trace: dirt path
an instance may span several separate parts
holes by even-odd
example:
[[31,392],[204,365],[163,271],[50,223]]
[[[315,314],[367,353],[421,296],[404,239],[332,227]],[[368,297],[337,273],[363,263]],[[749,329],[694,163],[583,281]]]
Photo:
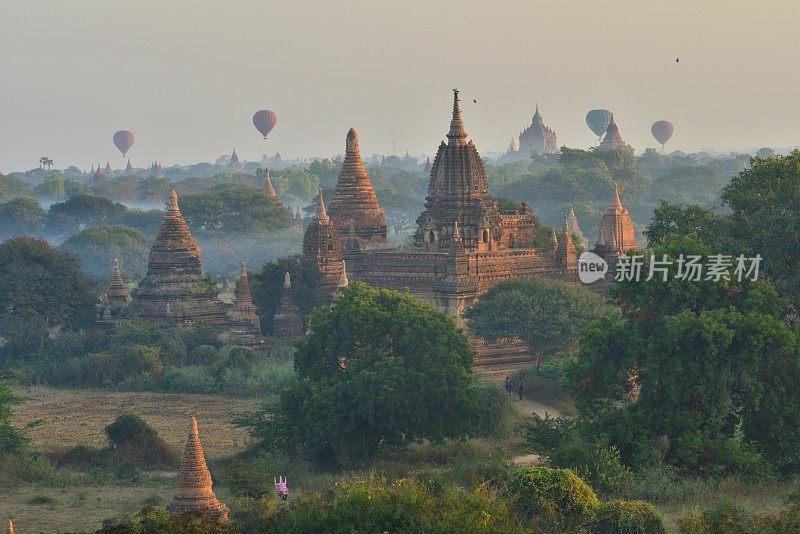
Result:
[[[562,416],[561,412],[554,407],[535,401],[525,398],[521,400],[516,396],[512,396],[512,404],[518,412],[528,417],[535,414],[543,419],[547,413],[552,418]],[[513,459],[514,464],[521,466],[532,466],[541,464],[541,460],[540,455],[533,453],[515,456]]]

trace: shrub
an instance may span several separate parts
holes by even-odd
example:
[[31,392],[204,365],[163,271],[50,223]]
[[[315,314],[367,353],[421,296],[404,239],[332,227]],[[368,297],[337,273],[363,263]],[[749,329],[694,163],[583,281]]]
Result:
[[632,474],[629,468],[621,463],[619,450],[614,446],[605,446],[599,443],[588,444],[580,440],[571,443],[562,445],[551,452],[549,459],[553,467],[571,469],[594,488],[605,494],[620,494],[628,485],[632,479]]
[[195,366],[190,366],[181,368],[171,367],[167,368],[159,380],[160,388],[166,391],[182,393],[214,393],[218,391],[218,383],[206,368]]
[[232,494],[239,496],[258,498],[274,494],[273,478],[277,476],[285,476],[292,481],[296,481],[295,475],[297,471],[286,456],[266,452],[249,461],[241,460],[234,463],[228,475],[227,485]]
[[220,360],[221,356],[219,351],[214,346],[206,344],[207,345],[201,345],[189,350],[188,357],[188,361],[189,365],[196,365],[211,366],[217,364]]
[[257,353],[252,349],[245,347],[234,347],[231,348],[223,365],[224,369],[249,369],[252,364],[257,360]]
[[287,387],[296,377],[292,361],[261,360],[251,364],[250,369],[244,369],[237,367],[224,369],[219,380],[221,389],[230,395],[255,395],[264,396],[279,392]]
[[103,386],[118,382],[124,378],[124,372],[120,360],[116,356],[105,353],[99,353],[89,355],[79,361],[79,385],[88,386]]
[[507,484],[516,509],[525,516],[535,522],[539,527],[548,532],[563,532],[578,529],[590,523],[600,502],[591,488],[570,470],[535,467],[515,469],[511,473]]
[[653,505],[640,501],[611,501],[613,502],[602,503],[597,509],[595,520],[593,521],[591,530],[597,534],[661,534],[666,532],[663,517]]
[[121,467],[123,462],[130,461],[139,467],[150,469],[162,467],[174,467],[177,463],[177,455],[149,424],[136,414],[127,411],[121,415],[111,424],[106,427],[106,433],[113,453],[113,459],[117,461]]

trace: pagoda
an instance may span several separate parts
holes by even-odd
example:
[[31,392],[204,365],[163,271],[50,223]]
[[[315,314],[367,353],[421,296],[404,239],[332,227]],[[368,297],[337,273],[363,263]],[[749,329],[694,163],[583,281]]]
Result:
[[187,517],[198,517],[222,524],[228,521],[228,508],[218,500],[212,489],[212,478],[207,466],[198,430],[197,420],[193,416],[191,430],[186,442],[183,456],[176,482],[176,488],[172,501],[166,506],[166,510],[172,518]]
[[131,175],[133,174],[133,168],[130,162],[130,160],[128,157],[127,164],[125,170],[126,175],[130,176]]
[[343,249],[341,240],[334,225],[331,221],[326,209],[321,188],[318,196],[316,213],[311,222],[305,231],[303,239],[303,253],[306,260],[314,263],[322,276],[321,283],[321,290],[326,294],[331,294],[337,286],[341,273],[343,257]]
[[123,278],[120,263],[118,258],[114,258],[112,264],[112,274],[110,286],[106,294],[106,299],[108,304],[114,306],[123,306],[127,304],[130,299],[128,291]]
[[342,262],[342,270],[339,282],[337,288],[333,294],[333,298],[336,299],[343,297],[343,289],[349,285],[349,280],[347,274],[346,263],[344,259]]
[[284,281],[280,305],[277,310],[274,317],[274,335],[283,341],[290,343],[304,335],[303,322],[298,306],[296,304],[292,287],[290,273],[286,272],[284,277]]
[[553,154],[559,151],[556,133],[550,128],[545,126],[537,104],[535,112],[532,118],[531,125],[521,132],[519,139],[518,152],[526,157],[530,157],[533,154]]
[[586,252],[589,248],[589,244],[588,240],[582,232],[580,228],[579,224],[572,205],[570,205],[569,210],[567,217],[567,226],[569,230],[580,238],[581,242],[582,250]]
[[217,290],[213,282],[203,274],[199,247],[192,235],[179,209],[177,193],[172,190],[167,211],[149,255],[147,274],[133,293],[130,308],[130,315],[150,320],[160,320],[175,324],[182,325],[200,322],[221,330],[228,324],[225,305],[217,297]]
[[232,308],[228,313],[230,324],[230,334],[245,345],[254,345],[263,343],[262,333],[256,307],[253,303],[249,282],[246,264],[242,262],[240,268],[240,274],[235,293],[235,301]]
[[627,153],[632,154],[634,153],[634,149],[623,140],[619,132],[619,129],[614,120],[614,116],[612,112],[605,136],[598,147],[601,150],[616,150]]
[[337,232],[342,236],[349,234],[352,227],[362,245],[387,245],[387,228],[383,209],[379,203],[361,156],[358,135],[352,127],[347,133],[345,156],[333,195],[329,212]]
[[635,238],[635,226],[632,218],[629,212],[622,204],[619,195],[618,187],[615,182],[612,202],[601,219],[599,231],[599,239],[597,244],[600,249],[612,251],[616,253],[623,254],[631,250],[637,250],[641,248]]
[[265,190],[266,190],[268,197],[272,199],[277,201],[277,194],[272,183],[269,169],[261,172],[264,177],[263,184]]
[[228,167],[235,171],[239,172],[243,169],[243,165],[240,161],[235,149],[234,147],[228,165]]
[[301,233],[304,231],[304,224],[302,215],[301,215],[299,206],[298,206],[294,215],[292,222],[292,226],[294,231]]
[[432,166],[425,209],[417,219],[418,229],[414,237],[416,245],[426,245],[429,250],[447,250],[456,221],[461,229],[464,246],[468,249],[491,250],[499,237],[498,231],[501,215],[488,191],[488,184],[483,163],[473,142],[469,140],[462,121],[457,88],[454,91],[452,117],[446,143],[442,142],[439,147]]

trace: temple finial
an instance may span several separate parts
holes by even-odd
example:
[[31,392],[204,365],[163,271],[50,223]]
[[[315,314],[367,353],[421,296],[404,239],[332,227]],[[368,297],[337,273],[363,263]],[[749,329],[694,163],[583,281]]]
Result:
[[246,264],[243,260],[240,265],[240,277],[246,278],[247,276],[247,269]]
[[620,199],[619,194],[617,183],[615,181],[614,186],[614,194],[612,202],[612,207],[618,208],[622,208],[623,207]]
[[173,189],[170,194],[170,198],[169,203],[170,203],[169,210],[172,211],[179,211],[178,198],[177,192]]
[[328,224],[330,221],[325,205],[323,197],[322,189],[320,187],[319,192],[316,217],[317,221]]
[[346,152],[351,153],[355,153],[356,155],[360,155],[360,148],[358,134],[354,128],[350,128],[347,134],[346,141]]
[[291,286],[291,276],[289,272],[286,272],[284,278],[284,282],[283,287],[287,289],[292,287]]
[[447,135],[450,144],[464,144],[468,134],[466,133],[461,115],[458,96],[459,92],[458,89],[453,88],[454,95],[453,110],[450,128],[450,130]]

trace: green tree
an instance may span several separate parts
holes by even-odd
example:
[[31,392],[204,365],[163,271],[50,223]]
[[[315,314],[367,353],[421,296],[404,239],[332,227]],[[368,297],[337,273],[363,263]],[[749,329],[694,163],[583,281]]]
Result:
[[2,227],[0,227],[0,238],[22,234],[37,234],[41,227],[42,218],[45,212],[37,201],[30,197],[22,196],[0,205],[0,221],[2,221]]
[[540,358],[561,353],[576,345],[581,333],[592,320],[615,315],[615,310],[600,297],[583,287],[555,280],[532,278],[515,280],[495,285],[471,308],[464,314],[473,333],[491,342],[504,338],[518,338],[523,340]]
[[55,175],[49,175],[44,178],[43,182],[34,189],[34,194],[40,197],[51,199],[57,199],[64,198],[66,194],[63,176],[53,174]]
[[47,214],[45,223],[50,229],[54,222],[69,220],[82,227],[115,224],[120,217],[127,211],[125,206],[103,197],[88,195],[77,195],[61,203],[53,204]]
[[47,242],[29,237],[17,237],[0,244],[0,336],[6,337],[8,341],[0,350],[3,357],[23,356],[33,350],[42,348],[48,335],[48,329],[59,327],[75,329],[87,326],[94,320],[96,298],[87,279],[80,271],[79,261],[71,254],[53,249]]
[[258,414],[248,420],[251,432],[271,446],[283,446],[317,460],[342,463],[375,455],[379,447],[398,448],[417,441],[464,437],[475,432],[472,422],[480,413],[477,389],[471,371],[473,349],[467,336],[456,328],[455,320],[405,293],[376,289],[356,282],[344,290],[344,296],[331,305],[317,308],[309,318],[310,334],[299,341],[294,364],[300,378],[281,397],[277,413],[268,421]]
[[260,271],[250,275],[251,291],[253,300],[259,311],[263,332],[272,332],[274,328],[274,316],[281,302],[285,273],[290,273],[295,302],[303,316],[307,316],[313,308],[323,303],[327,296],[320,293],[318,289],[321,275],[313,263],[304,261],[301,256],[278,258],[275,262],[265,263]]
[[30,185],[21,179],[15,177],[11,177],[0,174],[0,198],[10,199],[19,196],[24,196],[29,195],[32,193]]
[[60,246],[61,249],[70,252],[80,260],[83,272],[92,280],[109,280],[111,275],[111,265],[114,258],[119,258],[124,271],[125,276],[128,281],[142,278],[146,272],[148,255],[151,244],[149,239],[139,231],[123,226],[100,226],[87,229],[71,237]]
[[0,382],[0,461],[4,461],[3,456],[9,454],[20,452],[27,443],[26,438],[12,425],[11,420],[12,413],[10,408],[14,405],[19,403],[19,399],[13,395],[11,385],[5,382]]

